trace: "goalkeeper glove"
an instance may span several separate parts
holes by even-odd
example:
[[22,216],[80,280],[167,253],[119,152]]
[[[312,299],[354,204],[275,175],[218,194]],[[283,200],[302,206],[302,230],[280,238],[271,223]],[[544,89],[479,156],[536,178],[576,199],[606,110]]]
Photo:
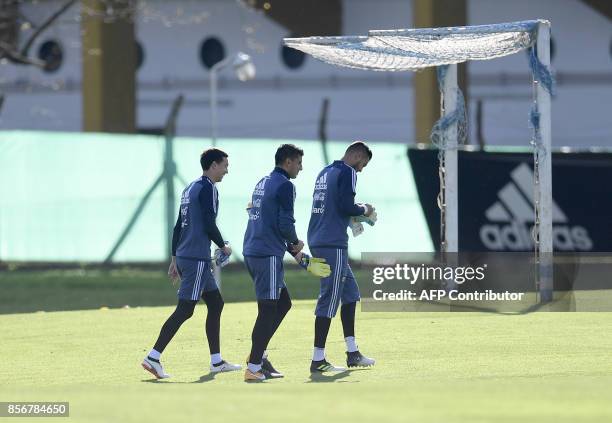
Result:
[[356,237],[360,235],[364,232],[364,228],[362,223],[357,221],[355,217],[352,217],[349,222],[349,225],[352,231],[353,237]]
[[320,258],[312,257],[304,253],[298,263],[304,269],[316,276],[322,278],[328,277],[331,273],[331,269],[329,265],[324,258]]
[[[221,268],[225,266],[229,263],[230,257],[230,255],[225,254],[222,249],[216,248],[214,254],[214,260],[217,267]],[[225,242],[226,245],[229,245],[229,242]]]
[[370,226],[374,226],[377,221],[377,214],[375,210],[370,216],[367,216],[363,215],[354,217],[355,221],[360,223],[364,222],[370,225]]

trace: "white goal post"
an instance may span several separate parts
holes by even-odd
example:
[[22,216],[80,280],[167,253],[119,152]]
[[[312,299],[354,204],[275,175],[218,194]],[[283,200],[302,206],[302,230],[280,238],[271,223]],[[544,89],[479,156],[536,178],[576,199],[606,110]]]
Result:
[[429,67],[437,66],[442,98],[442,116],[432,130],[432,141],[440,150],[440,179],[441,190],[439,201],[441,212],[441,252],[458,252],[458,190],[457,157],[458,147],[466,134],[463,98],[457,84],[457,64],[471,60],[488,60],[530,49],[530,66],[533,78],[534,98],[531,120],[534,132],[532,143],[534,150],[534,237],[536,268],[536,278],[541,302],[552,301],[553,275],[552,268],[552,179],[551,146],[551,96],[553,88],[553,80],[550,68],[550,23],[546,20],[525,21],[474,26],[415,29],[378,30],[369,31],[367,36],[284,38],[284,44],[332,65],[375,71],[416,71]]

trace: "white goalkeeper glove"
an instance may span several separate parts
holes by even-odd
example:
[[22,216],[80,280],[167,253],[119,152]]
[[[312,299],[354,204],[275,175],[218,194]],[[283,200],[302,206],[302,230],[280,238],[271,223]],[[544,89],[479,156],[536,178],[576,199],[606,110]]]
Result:
[[371,226],[374,226],[377,221],[377,212],[375,211],[374,210],[370,216],[361,215],[354,218],[356,222],[362,223],[364,222]]
[[[299,266],[316,276],[320,278],[328,277],[331,273],[331,269],[329,265],[324,258],[310,257],[307,253],[302,253],[299,261],[298,262]],[[297,262],[297,256],[296,259]]]
[[360,235],[364,232],[364,228],[362,223],[357,221],[353,216],[350,220],[349,225],[352,231],[353,237],[356,237]]
[[[227,254],[222,250],[224,249],[216,248],[214,254],[214,260],[217,267],[221,268],[227,265],[229,262],[231,254]],[[226,240],[225,245],[229,247],[229,244]]]

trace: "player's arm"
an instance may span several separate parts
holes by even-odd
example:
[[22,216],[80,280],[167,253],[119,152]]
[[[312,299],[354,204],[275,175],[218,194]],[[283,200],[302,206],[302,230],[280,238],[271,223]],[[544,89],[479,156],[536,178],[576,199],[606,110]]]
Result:
[[216,244],[220,249],[229,248],[225,244],[225,242],[216,224],[216,206],[214,200],[213,190],[211,186],[207,184],[205,184],[199,195],[199,199],[203,217],[205,230],[210,240]]
[[294,185],[289,181],[287,181],[280,186],[277,193],[277,197],[280,206],[279,211],[278,224],[281,235],[288,244],[288,250],[292,253],[298,253],[304,246],[303,242],[299,240],[295,228],[294,208],[295,192]]
[[358,204],[355,204],[356,186],[356,174],[353,170],[348,169],[340,173],[338,181],[338,186],[339,208],[342,213],[349,216],[355,216],[368,215],[373,212],[373,207],[367,204],[362,205]]
[[179,277],[178,270],[176,264],[176,252],[178,244],[180,238],[181,224],[181,213],[179,209],[179,211],[176,224],[173,231],[171,249],[172,253],[171,262],[168,271],[168,275],[172,282],[176,281]]
[[179,211],[176,223],[173,231],[171,249],[173,259],[176,255],[176,252],[178,245],[180,237],[181,227],[181,212],[179,209]]
[[295,229],[295,221],[293,213],[294,209],[295,193],[295,187],[289,180],[280,187],[278,194],[278,198],[280,206],[279,221],[279,227],[282,235],[287,242],[287,250],[302,268],[319,277],[328,277],[331,273],[330,266],[326,263],[325,259],[311,257],[302,251],[304,244],[297,236]]

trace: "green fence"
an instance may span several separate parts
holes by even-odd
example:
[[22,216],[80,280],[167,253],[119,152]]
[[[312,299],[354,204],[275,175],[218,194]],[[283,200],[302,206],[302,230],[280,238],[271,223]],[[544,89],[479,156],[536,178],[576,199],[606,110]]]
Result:
[[[103,262],[113,248],[145,194],[162,172],[164,156],[164,138],[152,136],[12,131],[0,132],[0,261]],[[378,208],[379,221],[374,228],[367,227],[363,235],[350,241],[350,255],[357,259],[362,251],[432,251],[432,246],[407,159],[405,145],[377,142],[373,147],[374,157],[370,165],[358,177],[357,200],[370,202]],[[295,181],[297,195],[295,211],[298,235],[305,240],[315,176],[324,165],[321,146],[318,142],[297,140],[224,139],[217,144],[229,154],[229,173],[218,186],[220,197],[219,226],[225,238],[231,242],[236,253],[240,254],[247,217],[245,209],[255,183],[273,168],[275,150],[282,142],[292,142],[305,150],[304,169]],[[153,193],[125,240],[116,251],[113,262],[143,261],[164,261],[166,257],[165,191],[160,185]],[[200,176],[199,154],[211,145],[209,139],[175,138],[173,151],[179,177],[175,183],[177,202],[184,184]],[[340,158],[347,143],[329,142],[328,147],[331,158]]]

